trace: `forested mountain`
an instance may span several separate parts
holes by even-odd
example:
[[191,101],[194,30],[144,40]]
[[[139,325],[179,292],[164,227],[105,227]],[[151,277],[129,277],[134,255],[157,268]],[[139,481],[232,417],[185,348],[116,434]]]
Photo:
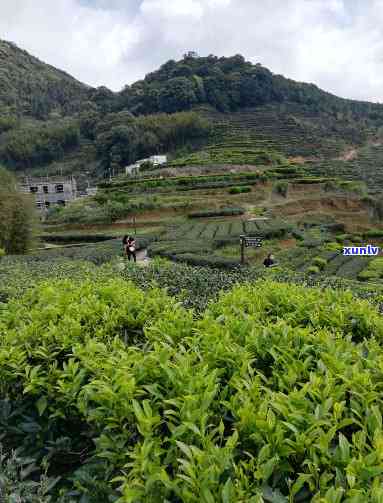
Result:
[[164,64],[159,70],[147,75],[145,79],[125,88],[119,95],[120,101],[119,106],[128,108],[136,113],[172,112],[189,109],[198,104],[207,103],[222,112],[236,111],[242,108],[255,107],[275,103],[296,103],[310,108],[311,112],[330,112],[336,114],[368,118],[373,121],[383,118],[383,105],[340,98],[320,89],[316,85],[297,82],[275,74],[261,65],[248,62],[240,55],[219,58],[215,56],[199,57],[191,53],[178,62],[171,60]]
[[333,159],[350,146],[362,145],[378,134],[383,122],[383,105],[344,99],[323,91],[313,84],[300,83],[275,74],[259,64],[252,64],[239,55],[231,57],[199,56],[190,52],[180,61],[169,61],[143,79],[115,93],[105,87],[93,88],[79,82],[67,74],[44,63],[8,42],[0,41],[0,163],[21,173],[31,170],[35,171],[76,173],[87,171],[99,176],[112,168],[117,171],[138,158],[161,152],[186,153],[207,143],[224,142],[227,147],[242,145],[247,148],[264,146],[289,157],[300,156]]
[[42,62],[25,51],[18,48],[15,44],[0,40],[0,115],[8,114],[29,116],[39,119],[44,119],[71,114],[78,111],[82,103],[86,101],[91,93],[91,89],[64,72]]

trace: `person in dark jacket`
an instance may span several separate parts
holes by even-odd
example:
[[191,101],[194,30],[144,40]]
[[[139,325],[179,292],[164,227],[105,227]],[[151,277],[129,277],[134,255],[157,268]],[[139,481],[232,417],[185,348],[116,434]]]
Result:
[[134,263],[135,262],[137,261],[136,254],[136,243],[135,239],[131,236],[129,236],[127,241],[126,250],[127,255],[129,262],[133,256]]
[[265,259],[263,263],[264,266],[268,268],[276,265],[274,258],[274,256],[270,253]]
[[127,247],[129,236],[127,235],[125,235],[122,240],[123,251],[123,255],[126,256],[127,256]]

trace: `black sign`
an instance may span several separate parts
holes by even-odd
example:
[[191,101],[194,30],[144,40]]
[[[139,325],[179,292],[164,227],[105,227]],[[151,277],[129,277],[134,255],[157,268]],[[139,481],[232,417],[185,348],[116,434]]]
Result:
[[263,238],[261,237],[249,237],[243,236],[245,237],[241,237],[241,239],[245,247],[261,247],[262,245]]

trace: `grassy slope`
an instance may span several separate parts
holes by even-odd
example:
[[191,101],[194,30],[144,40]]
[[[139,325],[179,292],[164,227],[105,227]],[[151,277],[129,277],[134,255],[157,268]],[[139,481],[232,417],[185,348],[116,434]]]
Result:
[[28,115],[35,115],[39,108],[38,102],[44,103],[45,112],[51,112],[66,113],[74,110],[79,103],[86,100],[89,88],[64,72],[42,62],[11,43],[0,40],[0,106],[3,113],[7,111]]

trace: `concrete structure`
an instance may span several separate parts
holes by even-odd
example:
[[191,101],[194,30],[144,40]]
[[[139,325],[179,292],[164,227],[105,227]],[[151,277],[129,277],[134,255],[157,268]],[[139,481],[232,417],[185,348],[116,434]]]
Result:
[[96,187],[88,187],[85,189],[87,196],[95,196],[97,194],[98,190],[98,188]]
[[20,190],[25,193],[29,193],[34,195],[37,208],[43,211],[45,211],[52,207],[59,206],[64,206],[69,202],[75,200],[77,197],[77,185],[75,179],[72,177],[57,177],[33,178],[27,177],[21,185],[20,183]]
[[154,155],[148,158],[136,161],[133,165],[126,166],[125,171],[126,175],[129,176],[136,176],[140,171],[141,165],[147,162],[153,163],[152,164],[156,167],[166,165],[167,161],[167,156],[165,155]]
[[155,166],[165,165],[167,162],[167,156],[165,155],[154,155],[149,158],[149,161],[153,163],[154,167]]

